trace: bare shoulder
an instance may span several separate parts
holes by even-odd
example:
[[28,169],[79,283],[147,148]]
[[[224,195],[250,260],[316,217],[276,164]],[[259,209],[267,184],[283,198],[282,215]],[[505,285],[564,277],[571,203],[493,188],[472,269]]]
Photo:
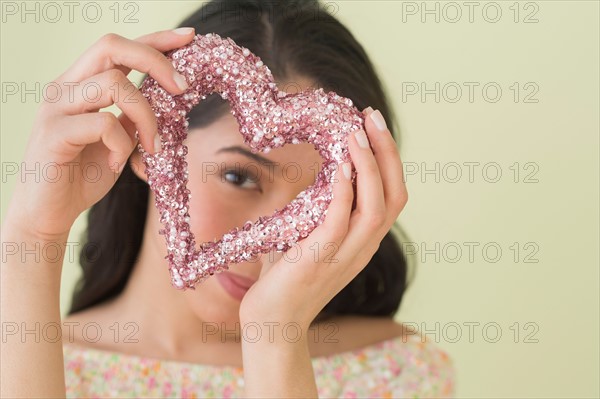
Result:
[[352,316],[336,316],[334,318],[317,323],[309,333],[309,344],[311,348],[311,354],[314,356],[324,356],[358,349],[384,341],[397,338],[406,337],[410,335],[420,335],[415,330],[391,318],[387,317]]

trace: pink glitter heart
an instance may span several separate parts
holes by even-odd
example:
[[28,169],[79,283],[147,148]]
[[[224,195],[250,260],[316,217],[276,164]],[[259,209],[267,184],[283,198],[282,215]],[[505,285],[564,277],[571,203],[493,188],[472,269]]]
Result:
[[[332,196],[332,186],[339,163],[351,161],[347,146],[347,135],[355,130],[364,129],[364,117],[350,99],[319,89],[290,94],[278,90],[270,70],[258,57],[229,38],[222,38],[216,34],[196,35],[192,43],[166,54],[174,66],[186,79],[190,87],[183,95],[172,96],[151,77],[146,78],[141,87],[141,91],[155,112],[162,146],[157,154],[149,154],[139,145],[150,188],[154,194],[161,223],[166,227],[159,232],[165,235],[168,253],[167,257],[173,286],[179,289],[192,288],[213,274],[229,269],[229,264],[253,260],[256,255],[274,250],[285,251],[310,234],[325,218]],[[255,222],[247,221],[242,228],[235,228],[216,241],[205,243],[197,251],[193,234],[190,230],[189,202],[190,192],[187,188],[188,173],[186,160],[187,146],[182,143],[187,136],[188,121],[186,116],[194,106],[214,91],[230,102],[232,114],[237,118],[244,141],[254,153],[262,152],[291,143],[311,142],[324,160],[316,181],[282,209],[275,211],[270,217],[261,217]],[[352,181],[355,182],[356,172],[352,166]]]

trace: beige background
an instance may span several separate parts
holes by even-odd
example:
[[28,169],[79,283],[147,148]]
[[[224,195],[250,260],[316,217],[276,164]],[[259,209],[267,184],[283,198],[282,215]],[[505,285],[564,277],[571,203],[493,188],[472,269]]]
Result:
[[[399,116],[402,133],[401,153],[406,166],[410,200],[400,219],[421,257],[424,249],[431,250],[418,267],[417,275],[397,319],[416,323],[422,328],[439,332],[438,342],[454,359],[458,370],[457,393],[460,397],[599,397],[598,296],[599,289],[598,226],[599,49],[598,3],[594,1],[562,1],[478,3],[470,23],[467,7],[458,1],[463,16],[455,23],[456,7],[439,2],[440,18],[422,13],[422,2],[376,1],[329,2],[369,52],[385,83]],[[116,23],[112,2],[99,2],[102,15],[97,23],[85,22],[79,6],[71,23],[65,7],[60,21],[52,23],[51,9],[36,22],[33,16],[3,14],[1,49],[3,96],[7,82],[25,83],[28,88],[50,81],[68,67],[80,53],[102,35],[111,31],[132,38],[152,31],[171,28],[199,4],[195,2],[151,1],[120,4]],[[38,101],[30,94],[23,102],[19,95],[3,98],[1,113],[1,155],[4,165],[21,160]],[[417,94],[403,99],[406,89],[422,83],[433,89],[436,82],[447,89],[438,104],[431,93],[423,102]],[[67,309],[69,293],[79,270],[74,262],[65,264],[62,309]],[[2,216],[16,179],[3,173]],[[487,94],[494,97],[494,86],[503,89],[498,102],[485,101],[481,88],[489,82]],[[76,242],[83,227],[83,216],[73,228],[71,242]],[[432,169],[439,163],[440,177],[422,173],[424,168]],[[452,102],[457,84],[463,89],[461,100]],[[495,17],[496,5],[503,12],[498,23],[487,22]],[[476,84],[472,103],[465,82]],[[138,22],[124,23],[125,16],[131,12]],[[529,98],[538,102],[525,102],[525,95],[538,91]],[[496,343],[492,342],[498,329],[502,335]],[[525,24],[527,15],[539,21]],[[427,2],[428,9],[436,8],[436,2]],[[467,165],[474,165],[472,180]],[[498,247],[503,253],[493,262]],[[475,326],[470,340],[468,325]],[[458,325],[463,335],[455,339]],[[497,171],[503,175],[493,183]],[[458,169],[462,177],[454,182]],[[475,249],[470,259],[469,246]],[[516,86],[520,95],[515,102]]]

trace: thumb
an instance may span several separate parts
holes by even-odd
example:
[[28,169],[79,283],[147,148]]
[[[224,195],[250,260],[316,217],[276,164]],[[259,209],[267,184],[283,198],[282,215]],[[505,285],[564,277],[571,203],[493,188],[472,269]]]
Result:
[[262,265],[260,273],[259,278],[262,278],[273,266],[276,263],[280,260],[283,255],[283,252],[278,252],[272,249],[271,251],[261,256]]

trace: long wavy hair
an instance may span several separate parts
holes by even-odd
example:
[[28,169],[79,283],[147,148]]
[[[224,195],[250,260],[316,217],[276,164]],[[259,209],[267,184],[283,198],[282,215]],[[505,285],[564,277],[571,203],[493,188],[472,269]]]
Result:
[[[223,37],[230,37],[239,45],[247,48],[263,60],[275,77],[285,81],[287,77],[300,76],[309,78],[327,91],[331,90],[351,99],[357,108],[361,110],[369,106],[379,110],[387,121],[397,144],[399,143],[396,120],[382,85],[366,52],[347,28],[343,25],[319,1],[272,1],[248,0],[242,1],[216,0],[208,2],[182,22],[181,27],[193,26],[198,34],[216,33]],[[69,315],[101,303],[118,295],[123,291],[137,259],[141,247],[149,200],[149,186],[133,173],[128,163],[116,183],[104,197],[90,209],[80,259],[83,274],[74,289]],[[378,250],[363,270],[324,307],[313,323],[337,315],[379,316],[393,318],[399,308],[410,279],[408,261],[402,250],[401,239],[405,235],[399,225],[395,224],[382,240]],[[215,93],[197,105],[189,114],[190,128],[208,126],[230,109],[228,103]]]

